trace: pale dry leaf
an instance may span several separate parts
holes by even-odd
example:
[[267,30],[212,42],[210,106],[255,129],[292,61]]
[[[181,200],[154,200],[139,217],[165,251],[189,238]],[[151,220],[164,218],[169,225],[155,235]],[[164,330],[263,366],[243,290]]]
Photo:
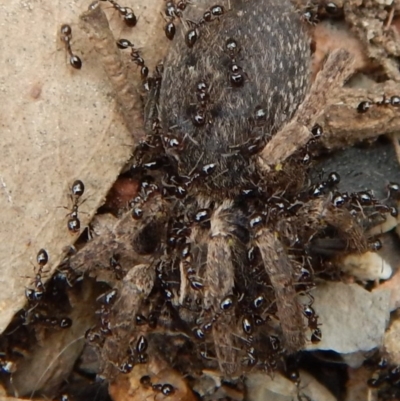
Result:
[[[65,2],[14,2],[0,0],[0,8],[2,16],[0,47],[1,54],[0,91],[2,107],[0,113],[2,132],[0,167],[0,263],[2,274],[0,281],[0,331],[4,330],[13,315],[25,303],[24,290],[32,280],[24,276],[33,276],[33,267],[38,250],[45,247],[50,257],[49,266],[53,269],[58,265],[65,251],[77,238],[68,232],[66,215],[72,206],[68,195],[73,181],[79,179],[85,183],[84,203],[79,207],[81,226],[85,226],[102,203],[108,191],[131,154],[133,142],[133,136],[126,128],[117,110],[112,88],[104,73],[101,63],[89,40],[78,24],[80,13],[87,9],[90,2],[73,1]],[[138,17],[138,27],[127,29],[113,7],[103,5],[110,17],[117,37],[126,37],[145,49],[143,55],[148,58],[150,67],[162,57],[162,48],[168,43],[158,39],[163,38],[160,12],[161,0],[152,0],[142,4],[125,4],[132,7]],[[66,22],[72,26],[72,50],[83,60],[82,70],[75,70],[69,64],[64,44],[59,37],[60,26]],[[140,85],[139,72],[126,54],[125,58],[137,89]],[[158,46],[148,45],[156,36]]]

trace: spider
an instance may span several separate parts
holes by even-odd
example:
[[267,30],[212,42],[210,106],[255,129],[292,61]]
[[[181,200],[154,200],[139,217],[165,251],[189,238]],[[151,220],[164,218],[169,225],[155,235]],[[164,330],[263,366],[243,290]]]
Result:
[[[294,354],[306,345],[305,326],[308,320],[316,342],[321,334],[314,311],[300,302],[299,293],[307,295],[314,284],[313,270],[320,262],[320,256],[310,253],[312,241],[324,238],[338,240],[342,245],[338,253],[364,252],[369,248],[363,221],[383,206],[371,196],[332,194],[338,179],[333,172],[325,182],[311,186],[308,177],[308,159],[318,152],[318,140],[323,130],[316,122],[329,102],[330,93],[352,73],[352,59],[345,50],[333,51],[313,83],[310,77],[310,42],[306,24],[288,0],[222,1],[218,7],[223,11],[213,15],[213,1],[198,1],[186,11],[167,57],[148,81],[149,91],[144,107],[146,135],[135,148],[132,174],[140,183],[137,195],[130,204],[131,210],[125,212],[105,234],[96,238],[81,252],[71,257],[69,265],[77,271],[94,271],[98,266],[97,260],[118,257],[118,266],[130,266],[122,280],[115,280],[113,296],[101,298],[101,325],[87,334],[88,341],[99,346],[102,362],[102,376],[110,380],[120,372],[129,372],[136,363],[146,363],[149,352],[161,352],[155,341],[161,327],[181,333],[188,348],[228,376],[240,375],[243,365],[274,369],[278,356]],[[100,26],[100,8],[93,4],[85,19]]]

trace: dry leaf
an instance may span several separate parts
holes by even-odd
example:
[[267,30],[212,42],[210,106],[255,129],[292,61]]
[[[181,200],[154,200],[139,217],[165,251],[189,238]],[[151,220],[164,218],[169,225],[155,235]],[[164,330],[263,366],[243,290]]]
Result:
[[[38,250],[45,247],[50,257],[49,266],[52,271],[59,263],[69,245],[73,244],[78,236],[68,233],[66,216],[72,205],[69,193],[73,181],[79,178],[85,185],[84,201],[79,208],[79,217],[84,228],[103,201],[108,191],[131,154],[133,139],[132,133],[127,130],[118,112],[112,88],[104,72],[99,56],[92,48],[92,44],[79,25],[79,16],[91,2],[72,1],[68,2],[12,2],[1,0],[0,6],[3,11],[0,48],[2,56],[0,78],[2,136],[0,166],[0,219],[2,226],[0,233],[0,261],[2,274],[0,282],[0,331],[4,330],[11,318],[25,303],[24,290],[32,281],[24,276],[33,276],[33,268]],[[125,37],[144,47],[143,56],[151,69],[162,56],[162,49],[167,47],[167,40],[163,41],[161,17],[159,11],[163,1],[153,0],[132,6],[139,20],[136,28],[126,28],[118,14],[107,2],[102,4],[111,18],[117,37]],[[64,43],[59,39],[60,26],[67,23],[72,27],[72,50],[83,60],[82,70],[75,70],[69,65]],[[124,58],[132,75],[132,82],[139,88],[139,73],[126,54]],[[157,46],[150,44],[153,37],[157,37]]]

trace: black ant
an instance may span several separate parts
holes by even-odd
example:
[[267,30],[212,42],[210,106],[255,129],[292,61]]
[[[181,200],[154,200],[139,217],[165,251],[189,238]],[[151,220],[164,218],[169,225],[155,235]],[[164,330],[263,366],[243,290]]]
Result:
[[101,347],[103,344],[105,340],[105,338],[100,331],[96,328],[91,328],[87,330],[85,334],[85,339],[89,344],[94,345]]
[[116,1],[112,0],[100,0],[103,1],[108,1],[113,7],[113,8],[117,10],[127,26],[130,27],[135,27],[137,23],[137,18],[131,8],[127,7],[120,6]]
[[223,15],[225,11],[223,6],[217,5],[213,5],[208,11],[204,12],[203,17],[196,23],[192,22],[194,27],[186,32],[185,39],[186,44],[189,48],[193,47],[196,42],[200,36],[199,27],[207,23],[211,22]]
[[315,344],[321,341],[322,337],[322,333],[319,327],[318,320],[318,315],[316,315],[315,310],[311,307],[314,302],[314,297],[310,294],[308,294],[311,300],[310,304],[304,306],[303,311],[304,316],[307,318],[308,322],[308,326],[312,332],[311,337],[311,341],[314,345]]
[[138,357],[139,364],[140,363],[147,363],[148,356],[146,352],[145,351],[147,350],[148,346],[148,342],[146,338],[145,338],[142,334],[138,339],[136,346],[136,350]]
[[42,300],[45,292],[45,287],[42,281],[42,277],[43,269],[47,264],[49,259],[46,250],[40,249],[37,255],[36,260],[39,267],[37,272],[33,281],[35,289],[27,288],[25,291],[25,295],[29,302],[38,302]]
[[192,117],[192,121],[195,126],[201,126],[205,124],[207,119],[206,118],[206,109],[207,103],[209,99],[208,86],[206,82],[202,81],[202,82],[197,83],[196,88],[197,89],[196,94],[197,99],[199,103],[193,116]]
[[152,384],[150,376],[146,375],[142,376],[140,380],[140,384],[146,387],[151,387],[155,392],[159,392],[163,394],[165,396],[169,396],[174,394],[175,393],[175,389],[172,385],[167,383],[165,384],[158,383],[156,384]]
[[129,354],[128,359],[127,361],[122,363],[119,367],[120,372],[126,374],[130,373],[132,370],[134,366],[134,358],[132,354]]
[[[239,54],[240,50],[236,41],[232,38],[227,40],[226,45],[226,50],[231,62],[229,69],[229,82],[231,86],[235,87],[239,87],[243,85],[245,77],[245,74],[240,66],[237,64],[236,57]],[[263,108],[258,106],[255,111],[255,121],[262,121],[265,117],[265,112]],[[215,5],[211,10],[215,7],[220,7]],[[223,12],[223,8],[221,14],[221,16]]]
[[111,270],[114,272],[117,280],[121,280],[124,276],[124,272],[121,265],[119,261],[119,255],[112,255],[109,261]]
[[303,20],[304,20],[311,25],[315,25],[321,21],[321,17],[324,18],[328,17],[332,18],[336,18],[341,16],[343,12],[343,7],[339,6],[333,2],[325,2],[322,4],[317,5],[315,4],[306,6],[304,10],[301,15]]
[[71,327],[73,322],[70,318],[66,317],[59,319],[55,317],[49,317],[40,313],[35,313],[32,318],[32,323],[37,323],[45,327],[50,328],[55,328],[66,329]]
[[384,95],[383,94],[383,99],[380,101],[375,102],[369,101],[361,101],[357,107],[357,112],[361,114],[367,112],[373,105],[380,106],[386,106],[390,105],[393,107],[400,107],[400,96],[395,95],[388,98]]
[[71,194],[70,194],[73,204],[71,212],[68,214],[69,218],[67,224],[68,230],[74,234],[79,232],[81,227],[80,222],[78,215],[78,202],[84,192],[85,187],[81,180],[75,180],[71,188]]
[[111,334],[111,324],[109,318],[111,311],[112,306],[115,302],[118,295],[118,291],[116,289],[112,289],[104,293],[97,298],[97,302],[101,303],[101,308],[95,312],[100,315],[100,331],[101,335],[105,336]]
[[169,40],[173,40],[176,32],[176,28],[173,21],[177,18],[182,18],[182,12],[186,9],[187,3],[185,0],[180,0],[176,5],[172,2],[167,2],[165,9],[165,15],[168,20],[164,30],[166,36]]
[[394,182],[390,182],[387,186],[388,192],[388,197],[397,201],[398,200],[400,199],[400,186],[399,184]]
[[205,335],[205,333],[209,333],[211,331],[212,327],[218,320],[223,313],[226,313],[232,309],[235,305],[235,298],[233,295],[229,295],[222,299],[220,303],[220,310],[216,312],[215,313],[212,318],[210,322],[203,324],[202,328],[195,328],[194,331],[196,338],[201,339],[199,340],[204,339]]
[[[148,346],[148,342],[146,338],[142,335],[140,335],[135,346],[135,350],[131,349],[128,352],[128,360],[120,365],[119,369],[121,373],[130,373],[135,365],[135,361],[141,364],[144,364],[148,362],[148,356],[146,352]],[[135,359],[135,351],[136,352],[137,357]]]
[[317,8],[312,6],[307,6],[309,7],[306,7],[301,16],[303,20],[311,25],[315,25],[320,21]]
[[130,47],[131,49],[131,57],[133,62],[140,67],[141,77],[142,79],[146,79],[148,77],[149,71],[148,67],[145,64],[144,60],[139,54],[139,52],[129,40],[125,39],[119,39],[117,42],[117,47],[120,49],[126,49]]
[[119,365],[119,371],[125,374],[131,372],[136,363],[142,364],[146,364],[148,361],[148,355],[144,352],[147,348],[148,344],[146,339],[142,334],[139,338],[135,348],[136,348],[136,354],[134,349],[130,346],[127,352],[127,360]]
[[[188,21],[195,27],[187,31],[185,38],[186,43],[188,47],[193,47],[193,46],[199,37],[199,32],[198,27],[212,21],[217,18],[224,14],[224,8],[219,5],[214,5],[209,10],[204,13],[202,18],[196,23],[192,21]],[[164,31],[166,36],[169,40],[173,40],[176,32],[176,28],[173,21],[177,18],[182,18],[182,13],[186,8],[187,4],[187,0],[179,0],[176,5],[172,2],[167,2],[165,10],[165,15],[168,21],[165,26]]]
[[10,374],[16,371],[16,366],[15,362],[10,359],[4,352],[0,352],[0,372],[2,372]]
[[71,66],[76,69],[81,69],[82,65],[82,62],[80,58],[76,55],[72,53],[71,44],[70,44],[72,36],[72,31],[71,26],[67,24],[63,24],[61,27],[61,40],[65,43],[67,52],[68,52],[70,58],[69,59]]

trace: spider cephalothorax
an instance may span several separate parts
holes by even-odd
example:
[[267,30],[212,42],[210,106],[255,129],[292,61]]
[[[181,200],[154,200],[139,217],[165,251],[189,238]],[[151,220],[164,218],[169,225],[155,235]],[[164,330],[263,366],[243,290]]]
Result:
[[[349,211],[353,198],[340,205],[332,203],[328,193],[338,182],[334,174],[321,184],[310,186],[303,146],[312,151],[309,139],[321,135],[321,127],[314,126],[318,99],[323,99],[323,77],[319,76],[310,89],[310,52],[306,27],[289,1],[268,0],[256,1],[226,1],[215,9],[211,0],[193,3],[183,19],[182,31],[176,33],[173,45],[163,65],[149,81],[150,93],[145,106],[145,126],[149,128],[148,137],[135,150],[134,177],[141,182],[138,195],[131,203],[133,212],[122,217],[111,236],[112,246],[105,250],[99,238],[97,246],[101,253],[118,254],[134,266],[118,284],[120,293],[102,306],[101,318],[103,374],[112,378],[118,370],[129,371],[134,363],[146,362],[148,349],[161,351],[155,339],[161,326],[181,332],[180,346],[191,352],[191,358],[205,358],[202,364],[214,366],[216,360],[224,375],[240,374],[243,365],[272,369],[281,353],[291,354],[305,347],[305,325],[311,329],[313,342],[320,340],[321,335],[316,314],[311,307],[312,297],[306,297],[305,305],[299,302],[298,292],[305,294],[313,284],[312,269],[318,265],[320,258],[310,254],[310,241],[325,237],[338,238],[344,251],[366,251],[367,243],[362,227]],[[345,74],[345,53],[337,52],[326,64],[328,80],[331,84]],[[88,338],[97,341],[98,337],[89,332]],[[291,140],[285,150],[285,138]],[[267,153],[276,146],[277,153]],[[120,41],[121,47],[130,46]]]

